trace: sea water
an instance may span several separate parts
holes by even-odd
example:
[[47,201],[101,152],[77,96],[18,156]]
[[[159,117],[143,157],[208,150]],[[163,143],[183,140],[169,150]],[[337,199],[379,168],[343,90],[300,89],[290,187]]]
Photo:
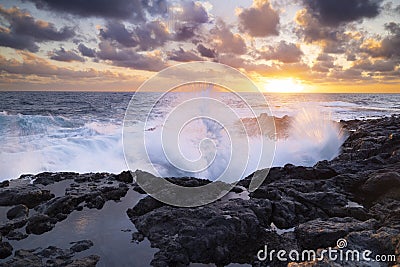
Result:
[[[122,137],[123,122],[126,110],[134,93],[67,92],[0,92],[0,180],[15,178],[27,173],[34,174],[46,171],[57,172],[61,171],[86,172],[109,172],[116,173],[128,169],[124,157]],[[400,113],[400,94],[264,94],[268,104],[256,94],[250,94],[245,97],[254,110],[256,117],[270,108],[270,115],[281,117],[288,115],[293,118],[287,137],[277,140],[273,166],[282,166],[287,163],[310,166],[321,160],[335,158],[340,152],[340,147],[346,137],[339,127],[334,121],[354,119],[369,119]],[[162,129],[162,125],[157,125],[157,114],[161,117],[171,101],[164,101],[149,119],[146,112],[155,102],[159,95],[150,93],[140,93],[135,96],[135,101],[141,102],[137,109],[131,110],[139,125],[147,119],[154,121],[155,129]],[[233,99],[230,103],[240,117],[248,117],[241,102]],[[193,140],[201,138],[202,130],[186,131]],[[250,164],[243,175],[249,174],[262,165]],[[196,175],[213,180],[218,171]],[[180,173],[168,172],[170,166],[164,165],[165,175],[169,176]],[[194,149],[186,145],[187,150],[181,153],[191,156]],[[215,158],[215,166],[223,166],[222,158]],[[141,169],[147,167],[139,162],[132,168]],[[207,127],[209,133],[209,125],[197,125],[196,127]],[[182,177],[188,173],[181,173]]]

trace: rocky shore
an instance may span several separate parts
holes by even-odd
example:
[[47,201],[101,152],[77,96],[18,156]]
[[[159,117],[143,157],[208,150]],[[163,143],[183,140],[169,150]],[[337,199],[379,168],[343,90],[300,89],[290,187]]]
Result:
[[[74,214],[96,210],[100,211],[111,201],[124,201],[129,191],[141,196],[127,209],[116,211],[130,218],[132,229],[125,230],[132,240],[132,245],[147,242],[156,249],[150,264],[154,266],[187,266],[194,263],[214,264],[221,267],[233,263],[263,266],[391,266],[400,265],[400,116],[361,121],[357,120],[340,122],[349,136],[343,145],[341,154],[335,160],[318,162],[314,167],[293,166],[289,164],[278,168],[272,168],[262,185],[254,192],[247,191],[252,175],[240,181],[224,198],[205,206],[194,208],[179,208],[166,205],[148,196],[136,185],[129,171],[117,175],[106,173],[79,174],[75,173],[43,173],[36,175],[25,175],[15,180],[0,183],[0,250],[1,266],[101,266],[101,257],[107,257],[107,252],[98,256],[95,243],[91,238],[78,240],[64,247],[53,246],[52,240],[46,240],[48,247],[19,248],[33,236],[59,231],[57,226]],[[371,251],[371,259],[378,255],[395,255],[390,260],[381,262],[332,259],[323,254],[320,261],[282,260],[275,256],[264,260],[257,257],[258,252],[267,246],[269,251],[276,250],[295,251],[314,250],[317,254],[330,247],[342,251]],[[186,186],[200,186],[210,181],[188,178],[170,178],[171,182]],[[137,170],[135,176],[150,175]],[[123,266],[117,260],[114,266]],[[149,262],[144,264],[134,266],[148,266]]]

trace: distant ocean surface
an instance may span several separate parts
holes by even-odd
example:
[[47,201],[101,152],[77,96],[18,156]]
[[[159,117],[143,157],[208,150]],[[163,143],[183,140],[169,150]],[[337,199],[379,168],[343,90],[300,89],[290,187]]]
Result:
[[[30,173],[34,174],[45,171],[106,172],[118,173],[127,169],[124,158],[122,142],[122,128],[125,112],[133,93],[65,92],[0,92],[0,180],[16,178],[23,174]],[[273,116],[281,117],[287,115],[295,117],[300,113],[312,109],[311,114],[320,114],[333,120],[368,119],[400,114],[400,94],[265,94]],[[334,156],[337,151],[330,156],[319,156],[315,149],[303,146],[291,154],[302,155],[298,157],[285,157],[279,147],[284,148],[288,145],[282,144],[278,146],[276,166],[288,163],[310,165],[321,159]],[[146,117],[143,111],[148,109],[148,105],[152,105],[157,96],[146,93],[140,93],[136,99],[142,102],[143,109],[137,108],[137,121],[143,121]],[[249,96],[251,104],[254,108],[258,116],[266,107],[262,100]],[[239,102],[236,107],[240,115],[241,106]]]

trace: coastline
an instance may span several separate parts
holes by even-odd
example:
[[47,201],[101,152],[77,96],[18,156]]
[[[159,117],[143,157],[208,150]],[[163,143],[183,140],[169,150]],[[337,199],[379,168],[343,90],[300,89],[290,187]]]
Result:
[[[288,262],[283,262],[276,259],[261,261],[257,258],[257,252],[267,244],[270,250],[319,250],[329,247],[335,247],[338,239],[343,238],[347,241],[346,249],[371,250],[375,254],[396,256],[396,261],[389,264],[400,264],[400,119],[399,115],[380,119],[341,121],[349,136],[343,145],[341,154],[331,161],[323,161],[310,168],[288,164],[283,167],[272,167],[267,178],[256,191],[248,193],[250,177],[241,180],[227,197],[205,206],[196,208],[178,208],[165,205],[146,195],[136,196],[137,204],[132,203],[129,209],[118,212],[128,216],[132,223],[131,237],[135,243],[148,242],[157,249],[151,262],[152,266],[186,266],[192,263],[213,263],[220,266],[236,263],[260,266],[267,264],[274,266],[287,266]],[[31,235],[41,235],[54,230],[56,226],[73,214],[95,209],[101,211],[107,202],[123,200],[129,192],[144,193],[133,181],[129,171],[120,174],[98,173],[85,174],[67,173],[43,173],[32,176],[24,176],[9,183],[3,181],[0,186],[0,203],[3,215],[0,231],[2,237],[0,250],[3,266],[41,266],[45,264],[56,266],[94,266],[101,261],[101,256],[89,253],[94,245],[91,240],[81,240],[69,247],[31,250],[13,248],[9,241],[20,244]],[[183,185],[198,186],[208,181],[193,178],[172,180]],[[339,264],[349,266],[359,266],[360,262],[344,262],[323,259],[328,266]],[[317,262],[294,262],[289,266],[322,266]],[[363,266],[388,266],[387,262],[381,264],[362,262]],[[33,178],[33,183],[28,182]]]

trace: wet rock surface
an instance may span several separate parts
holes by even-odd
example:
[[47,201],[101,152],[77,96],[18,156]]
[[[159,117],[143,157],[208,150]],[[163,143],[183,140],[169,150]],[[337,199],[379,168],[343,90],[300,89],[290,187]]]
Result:
[[[85,208],[92,209],[101,209],[107,201],[118,201],[126,195],[131,185],[132,177],[129,172],[124,172],[120,175],[104,173],[88,174],[64,173],[42,173],[35,176],[31,175],[24,175],[13,184],[0,188],[0,205],[8,208],[0,222],[0,232],[3,237],[3,241],[0,245],[0,259],[6,259],[0,262],[0,266],[95,266],[99,260],[99,256],[93,255],[76,260],[75,254],[88,249],[94,244],[91,240],[85,240],[74,243],[68,251],[51,246],[44,250],[37,250],[36,246],[29,250],[24,249],[16,250],[12,256],[13,246],[5,240],[22,242],[30,235],[41,235],[53,230],[58,223],[64,220],[74,211],[81,211]],[[55,195],[47,186],[55,186],[63,181],[68,181],[63,189],[63,193]],[[52,252],[50,256],[44,256],[44,254]]]
[[[192,263],[211,263],[222,266],[232,263],[250,264],[254,266],[287,266],[290,261],[279,261],[276,257],[259,260],[256,254],[267,246],[269,251],[282,249],[286,251],[311,249],[319,253],[328,247],[337,248],[337,239],[344,239],[347,243],[343,250],[372,250],[372,255],[383,254],[396,256],[390,261],[379,263],[332,260],[324,257],[322,261],[298,260],[291,262],[289,266],[388,266],[400,264],[400,117],[394,117],[364,121],[355,120],[340,123],[349,136],[342,147],[342,153],[332,161],[322,161],[311,167],[296,166],[288,164],[283,167],[272,168],[264,181],[256,191],[248,192],[252,175],[240,181],[226,197],[207,205],[194,208],[180,208],[167,205],[147,196],[127,210],[120,210],[128,216],[136,230],[129,234],[135,244],[149,240],[153,247],[158,249],[151,263],[154,266],[186,266]],[[0,222],[1,241],[0,246],[1,266],[96,266],[100,258],[95,255],[78,255],[93,246],[92,240],[81,240],[66,248],[53,247],[50,243],[48,248],[14,249],[11,243],[15,241],[22,242],[32,235],[44,235],[76,211],[101,210],[108,201],[118,201],[124,198],[129,190],[145,193],[135,182],[130,172],[124,172],[118,175],[106,173],[79,174],[75,173],[45,173],[22,176],[19,180],[0,183],[0,206],[4,206],[4,217]],[[168,178],[173,183],[188,187],[203,186],[211,181],[191,178]],[[58,184],[66,186],[60,193],[51,190]],[[139,170],[135,175],[143,175]]]
[[[280,168],[272,168],[261,186],[255,192],[250,192],[248,200],[238,199],[221,200],[205,206],[196,208],[179,208],[165,205],[148,196],[126,212],[138,230],[136,236],[146,236],[154,246],[160,249],[152,261],[153,266],[186,266],[189,262],[210,263],[222,266],[232,262],[239,263],[248,263],[254,266],[287,266],[289,261],[277,261],[276,257],[262,261],[256,258],[257,252],[266,245],[270,251],[283,249],[288,252],[292,249],[302,250],[311,249],[321,252],[325,248],[337,248],[338,239],[347,240],[347,246],[343,251],[354,249],[372,251],[372,257],[378,254],[395,255],[393,260],[382,263],[361,262],[351,261],[343,262],[326,259],[321,262],[315,261],[293,262],[291,266],[388,266],[400,263],[400,214],[400,188],[399,184],[400,160],[400,117],[394,117],[376,120],[340,122],[349,136],[343,145],[343,151],[339,157],[331,161],[322,161],[311,167],[294,166],[289,164]],[[238,186],[248,189],[252,176],[238,182]],[[271,223],[280,230],[276,231],[271,227]]]
[[[1,264],[1,266],[9,267],[14,266],[28,266],[32,267],[53,266],[64,266],[89,267],[96,266],[96,263],[99,261],[99,257],[95,255],[91,255],[86,257],[75,259],[76,253],[83,251],[89,248],[91,245],[87,245],[87,241],[83,240],[75,243],[71,248],[67,249],[62,249],[54,246],[50,246],[44,249],[19,250],[15,251],[13,258]],[[80,246],[80,250],[76,250],[77,246]]]

